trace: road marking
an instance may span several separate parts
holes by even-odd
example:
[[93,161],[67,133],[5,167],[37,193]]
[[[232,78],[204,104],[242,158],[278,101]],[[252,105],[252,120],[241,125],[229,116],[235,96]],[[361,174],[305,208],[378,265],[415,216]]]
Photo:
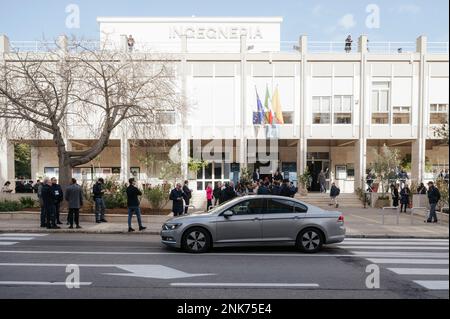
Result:
[[449,281],[429,280],[414,280],[413,282],[424,287],[430,290],[449,290]]
[[414,257],[421,258],[426,257],[445,258],[449,259],[449,254],[447,253],[419,252],[418,253],[412,252],[369,252],[365,251],[365,252],[356,251],[355,250],[354,255],[362,257]]
[[19,242],[4,242],[0,241],[0,246],[5,246],[17,244]]
[[433,268],[386,268],[389,270],[397,274],[402,275],[449,275],[449,269],[447,268],[443,269]]
[[388,242],[403,241],[407,240],[409,242],[438,242],[449,243],[449,239],[435,239],[427,238],[423,239],[417,238],[345,238],[344,242],[353,241],[360,241],[362,242],[367,241]]
[[378,264],[433,264],[437,265],[444,264],[449,264],[449,260],[447,259],[406,259],[390,258],[392,259],[386,258],[368,258],[367,260],[373,263]]
[[450,248],[446,247],[442,247],[426,246],[427,247],[421,246],[342,246],[338,245],[340,246],[336,246],[337,248],[350,249],[364,249],[385,250],[447,250]]
[[6,237],[10,236],[14,236],[14,237],[18,236],[31,237],[41,237],[46,236],[49,234],[39,233],[0,233],[0,237],[6,236]]
[[57,254],[80,255],[157,255],[189,256],[195,258],[199,258],[211,256],[243,256],[266,257],[414,257],[447,258],[448,260],[449,255],[445,253],[434,253],[424,252],[420,253],[398,252],[355,252],[352,254],[324,254],[320,253],[316,254],[300,254],[293,253],[289,254],[283,253],[236,253],[216,253],[194,254],[179,252],[105,252],[101,251],[97,252],[93,251],[40,251],[18,250],[0,250],[0,253],[25,254]]
[[366,241],[351,241],[347,242],[343,242],[338,244],[340,246],[361,245],[381,245],[379,244],[388,245],[407,245],[414,246],[412,245],[421,246],[449,246],[449,242],[414,242],[404,241],[388,242]]
[[126,276],[146,278],[167,279],[173,279],[193,277],[215,275],[211,273],[195,274],[183,272],[173,268],[161,265],[116,265],[116,267],[124,270],[130,273],[105,273],[105,275]]
[[171,283],[170,286],[183,287],[254,287],[277,288],[301,287],[313,287],[311,288],[319,287],[319,284],[313,283],[297,283],[293,284],[273,283],[186,283]]
[[[55,282],[35,281],[0,281],[0,285],[30,285],[34,286],[36,285],[43,286],[41,285],[54,286],[65,286],[68,284],[65,282]],[[93,282],[70,282],[70,285],[84,285],[84,286],[93,284],[91,283]]]
[[7,240],[31,240],[34,238],[32,237],[24,237],[18,236],[20,237],[0,237],[0,241]]

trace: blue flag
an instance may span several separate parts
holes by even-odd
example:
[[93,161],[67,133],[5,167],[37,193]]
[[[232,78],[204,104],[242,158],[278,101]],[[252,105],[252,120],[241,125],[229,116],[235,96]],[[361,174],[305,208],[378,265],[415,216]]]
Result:
[[263,106],[258,94],[258,93],[255,87],[257,102],[257,112],[254,112],[253,117],[253,124],[264,124],[264,120],[265,114]]

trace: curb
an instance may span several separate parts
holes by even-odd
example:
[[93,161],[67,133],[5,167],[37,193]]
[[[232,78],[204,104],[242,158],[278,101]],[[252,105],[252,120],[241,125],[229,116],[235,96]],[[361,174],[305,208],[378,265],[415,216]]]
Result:
[[[0,230],[0,234],[3,233],[46,233],[55,234],[59,233],[90,234],[112,234],[135,235],[160,235],[160,232],[155,230],[137,231],[130,233],[126,230],[114,230],[108,231],[98,230],[78,229],[62,229],[50,230],[43,228],[45,229],[34,229],[26,230],[22,229]],[[449,236],[425,236],[403,235],[374,235],[354,234],[351,235],[346,235],[345,239],[346,238],[376,239],[445,239],[449,240]]]
[[119,230],[105,231],[99,230],[77,229],[55,229],[51,230],[45,228],[41,229],[14,229],[6,230],[4,229],[0,230],[0,234],[3,233],[47,233],[51,234],[66,233],[81,234],[79,233],[88,234],[116,234],[137,235],[160,235],[159,231],[150,230],[142,231],[129,232],[126,230],[121,231]]

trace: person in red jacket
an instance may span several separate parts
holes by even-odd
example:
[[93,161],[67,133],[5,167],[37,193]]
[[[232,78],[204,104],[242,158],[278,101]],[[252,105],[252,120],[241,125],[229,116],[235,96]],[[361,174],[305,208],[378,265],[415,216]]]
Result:
[[212,205],[213,191],[211,183],[210,182],[207,186],[206,190],[207,204],[207,210],[209,210]]

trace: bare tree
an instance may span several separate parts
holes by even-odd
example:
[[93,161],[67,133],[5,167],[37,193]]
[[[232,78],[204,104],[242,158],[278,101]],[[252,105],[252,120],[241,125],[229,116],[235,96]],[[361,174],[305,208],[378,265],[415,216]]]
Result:
[[433,128],[434,133],[433,131],[435,137],[437,137],[441,139],[443,143],[449,145],[449,129],[448,122],[445,123]]
[[[52,139],[56,147],[59,161],[59,178],[62,185],[68,185],[72,168],[89,162],[99,155],[108,144],[112,134],[119,130],[129,137],[151,138],[157,136],[163,139],[164,131],[159,121],[161,114],[168,111],[181,112],[182,99],[175,79],[174,64],[167,58],[150,55],[134,55],[104,47],[93,50],[83,46],[81,41],[72,41],[69,49],[57,47],[44,53],[29,53],[15,52],[7,54],[0,72],[0,118],[5,119],[5,132],[10,139],[35,139],[38,133]],[[73,136],[70,131],[75,128],[78,136],[82,133],[94,142],[82,151],[68,149],[68,140]]]

